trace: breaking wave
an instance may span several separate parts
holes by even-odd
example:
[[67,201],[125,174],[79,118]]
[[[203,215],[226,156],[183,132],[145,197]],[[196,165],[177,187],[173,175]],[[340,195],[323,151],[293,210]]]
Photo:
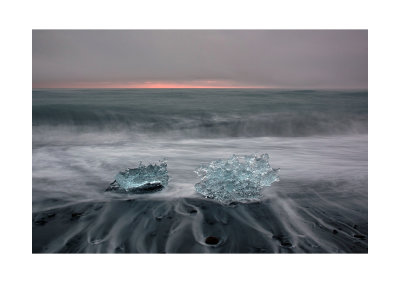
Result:
[[167,90],[163,92],[152,90],[122,90],[118,91],[96,90],[78,90],[66,94],[48,91],[35,91],[32,111],[34,127],[58,128],[63,127],[77,131],[87,132],[106,131],[114,132],[118,131],[147,134],[180,136],[197,138],[202,137],[212,138],[219,137],[303,136],[349,134],[366,134],[368,129],[368,118],[367,93],[357,92],[333,93],[328,91],[299,93],[295,91],[288,92],[259,90],[246,90],[246,94],[233,90],[221,96],[218,90],[185,90],[184,94],[176,90]]
[[101,113],[69,110],[64,112],[55,108],[47,113],[46,118],[42,117],[43,113],[42,109],[34,109],[34,126],[45,126],[47,129],[65,127],[78,131],[86,132],[105,131],[115,132],[120,131],[136,132],[158,135],[179,135],[196,138],[201,137],[247,137],[280,136],[286,137],[295,136],[330,135],[345,134],[366,134],[368,130],[367,116],[350,114],[346,115],[332,115],[321,113],[278,113],[258,115],[244,117],[209,115],[191,118],[166,115],[153,115],[140,122],[139,115],[132,115],[116,113]]

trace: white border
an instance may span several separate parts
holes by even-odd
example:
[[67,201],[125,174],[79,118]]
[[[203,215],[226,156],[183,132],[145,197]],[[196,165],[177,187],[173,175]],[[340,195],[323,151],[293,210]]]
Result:
[[[370,5],[365,1],[282,1],[271,3],[264,1],[147,1],[73,1],[17,1],[2,4],[2,94],[1,113],[2,133],[1,146],[3,159],[1,165],[3,184],[1,209],[3,220],[1,236],[2,282],[116,282],[129,281],[228,282],[233,281],[242,282],[261,281],[282,282],[363,282],[367,281],[394,282],[399,279],[396,256],[398,252],[398,214],[399,190],[396,178],[399,140],[396,134],[398,126],[398,89],[394,84],[398,79],[399,52],[398,29],[398,12],[393,1],[382,1],[375,5]],[[85,29],[90,28],[105,29],[140,29],[144,28],[189,29],[239,28],[244,29],[369,29],[369,144],[369,255],[31,255],[31,93],[31,29],[55,29]]]

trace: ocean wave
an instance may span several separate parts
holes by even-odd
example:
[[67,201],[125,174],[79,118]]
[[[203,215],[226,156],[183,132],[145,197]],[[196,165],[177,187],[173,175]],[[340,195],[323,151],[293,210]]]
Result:
[[305,113],[280,113],[249,115],[245,116],[231,115],[222,116],[209,114],[195,117],[187,117],[168,115],[151,115],[144,117],[134,114],[108,113],[63,111],[53,110],[49,112],[35,109],[33,121],[34,131],[42,127],[47,127],[47,129],[68,127],[74,132],[88,132],[103,131],[114,132],[123,131],[135,133],[162,135],[168,134],[196,138],[205,137],[209,138],[218,137],[247,137],[280,136],[284,137],[322,135],[353,134],[366,134],[368,130],[367,115],[347,114],[329,114],[313,112]]
[[170,134],[196,138],[205,137],[243,137],[280,136],[299,136],[345,134],[351,133],[362,134],[367,133],[368,115],[368,97],[366,92],[298,91],[276,90],[119,90],[50,90],[33,92],[32,120],[35,131],[39,127],[69,127],[79,132],[102,131],[121,131],[148,134]]

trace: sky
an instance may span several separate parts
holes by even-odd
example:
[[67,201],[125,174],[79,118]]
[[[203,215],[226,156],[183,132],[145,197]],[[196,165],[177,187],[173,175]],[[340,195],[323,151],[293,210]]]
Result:
[[311,88],[345,89],[352,88],[368,89],[368,30],[363,30],[32,30],[32,88],[294,88],[298,89]]

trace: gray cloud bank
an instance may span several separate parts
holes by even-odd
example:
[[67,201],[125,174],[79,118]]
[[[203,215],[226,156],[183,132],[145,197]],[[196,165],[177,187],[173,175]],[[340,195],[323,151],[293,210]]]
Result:
[[74,83],[91,84],[157,81],[167,81],[181,83],[192,81],[227,81],[235,85],[298,88],[367,88],[368,80],[368,32],[364,30],[199,30],[43,30],[33,30],[32,50],[33,62],[33,87],[44,87],[56,84],[66,86]]

